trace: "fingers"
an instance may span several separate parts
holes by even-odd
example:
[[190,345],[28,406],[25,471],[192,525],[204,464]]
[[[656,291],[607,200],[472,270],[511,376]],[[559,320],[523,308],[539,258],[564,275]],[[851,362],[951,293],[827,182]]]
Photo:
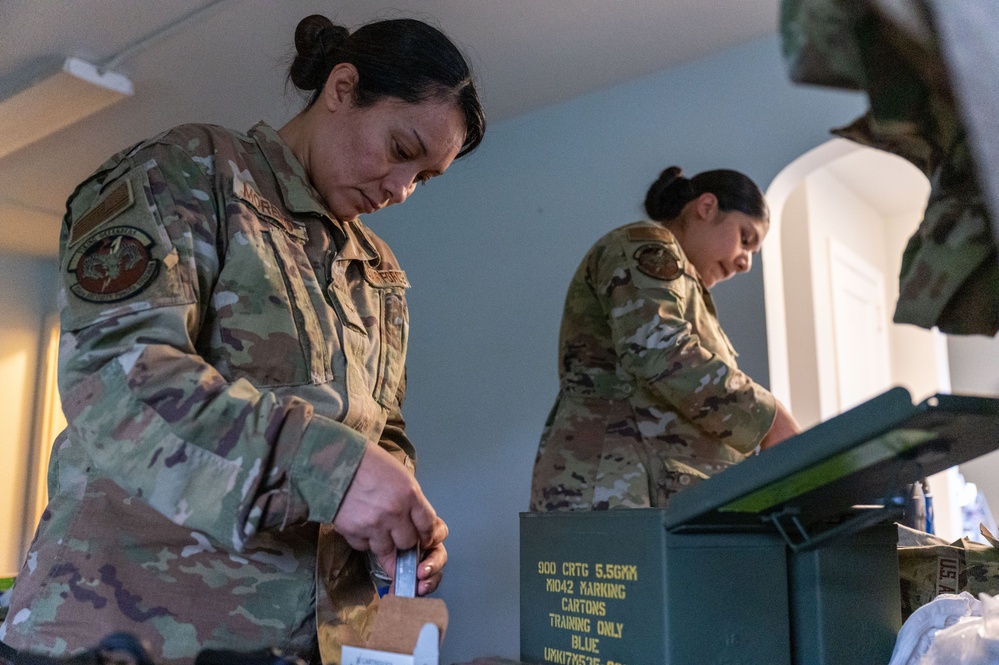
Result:
[[392,538],[388,537],[389,534],[377,533],[368,539],[368,548],[376,558],[383,570],[391,576],[394,574],[396,555],[396,547]]
[[426,548],[432,547],[435,542],[439,542],[444,539],[435,539],[437,525],[440,521],[431,505],[417,485],[419,494],[415,499],[413,508],[410,512],[410,520],[418,535],[418,541]]
[[447,552],[444,544],[439,544],[428,552],[420,563],[417,570],[417,577],[420,581],[429,579],[434,575],[439,574],[442,570],[447,561]]
[[417,594],[420,596],[424,596],[432,593],[437,590],[442,580],[443,574],[440,570],[429,578],[418,582],[418,587]]
[[435,515],[433,525],[430,531],[429,537],[423,537],[421,534],[420,545],[423,552],[428,552],[448,538],[449,529],[446,523],[439,517]]
[[443,573],[443,568],[447,561],[447,551],[443,544],[437,544],[434,548],[427,552],[426,556],[420,563],[417,570],[418,586],[418,595],[424,595],[431,593],[437,589],[442,579]]

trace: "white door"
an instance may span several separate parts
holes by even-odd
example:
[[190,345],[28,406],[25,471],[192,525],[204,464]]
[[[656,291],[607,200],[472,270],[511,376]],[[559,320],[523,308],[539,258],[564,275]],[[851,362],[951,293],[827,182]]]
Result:
[[888,328],[889,316],[886,305],[884,276],[881,270],[865,260],[834,238],[829,237],[829,280],[831,296],[838,404],[838,411],[849,409],[888,389],[892,382]]

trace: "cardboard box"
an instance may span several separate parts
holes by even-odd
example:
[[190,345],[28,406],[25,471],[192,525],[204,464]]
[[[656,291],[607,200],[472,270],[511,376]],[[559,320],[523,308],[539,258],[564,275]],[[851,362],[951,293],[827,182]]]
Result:
[[386,596],[379,600],[378,610],[373,622],[370,636],[365,645],[343,645],[341,655],[342,665],[439,665],[439,648],[447,627],[448,617],[446,606],[443,601],[438,599]]

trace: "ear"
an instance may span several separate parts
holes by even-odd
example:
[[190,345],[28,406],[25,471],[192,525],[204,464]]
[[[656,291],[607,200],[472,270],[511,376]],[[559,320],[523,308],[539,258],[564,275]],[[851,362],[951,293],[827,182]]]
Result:
[[326,109],[333,112],[346,106],[352,105],[359,76],[355,67],[348,63],[338,63],[331,71],[323,89],[321,100]]
[[695,210],[698,216],[706,220],[711,219],[719,212],[717,196],[712,193],[706,192],[698,196],[694,203]]

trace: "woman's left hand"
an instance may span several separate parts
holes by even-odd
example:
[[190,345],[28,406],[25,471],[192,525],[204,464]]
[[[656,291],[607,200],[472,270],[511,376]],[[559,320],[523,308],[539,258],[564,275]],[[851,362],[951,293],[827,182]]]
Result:
[[443,542],[448,537],[448,528],[445,522],[437,516],[431,543],[424,544],[425,555],[417,568],[417,594],[421,596],[429,594],[437,590],[443,576],[443,568],[447,561],[447,552]]

